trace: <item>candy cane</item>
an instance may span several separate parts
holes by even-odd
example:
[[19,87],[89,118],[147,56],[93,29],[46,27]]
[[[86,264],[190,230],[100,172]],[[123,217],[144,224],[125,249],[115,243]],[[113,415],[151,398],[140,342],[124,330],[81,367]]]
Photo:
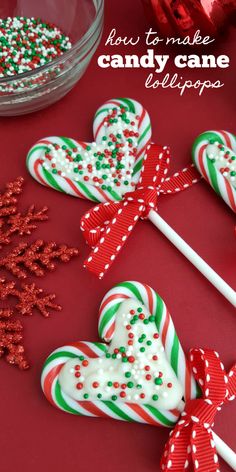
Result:
[[[134,421],[147,424],[172,428],[178,420],[181,412],[184,407],[184,402],[180,402],[179,406],[174,410],[161,410],[150,405],[117,401],[105,400],[94,401],[88,400],[79,401],[74,399],[63,390],[60,384],[60,373],[67,362],[80,357],[90,359],[94,359],[104,356],[108,350],[107,344],[101,343],[79,342],[72,343],[55,350],[47,359],[43,368],[41,381],[43,390],[46,397],[52,405],[70,414],[117,419],[125,421]],[[117,313],[123,301],[133,300],[146,307],[149,313],[155,317],[155,322],[168,360],[183,388],[185,400],[198,397],[197,385],[189,369],[184,353],[177,335],[171,318],[164,302],[158,294],[148,285],[132,281],[128,281],[119,284],[109,291],[102,300],[99,313],[99,335],[107,342],[111,342],[113,337]],[[214,438],[218,452],[231,465],[235,463],[235,455],[214,432]]]
[[219,196],[221,196],[230,208],[236,213],[236,137],[231,133],[224,131],[208,131],[198,136],[193,145],[193,161],[199,171],[204,178],[211,186]]
[[[86,159],[86,150],[89,146],[96,151],[102,144],[108,133],[106,120],[108,115],[115,109],[125,107],[126,111],[130,117],[130,121],[134,120],[134,124],[133,128],[138,130],[137,151],[135,154],[135,161],[132,170],[132,182],[137,184],[146,148],[151,138],[151,127],[150,118],[147,112],[141,104],[137,101],[125,98],[120,99],[113,99],[107,102],[97,110],[94,120],[93,129],[95,143],[90,143],[62,137],[48,137],[37,142],[30,150],[27,157],[27,167],[31,175],[40,183],[61,192],[66,193],[81,198],[89,199],[96,202],[117,201],[121,199],[121,194],[118,192],[116,187],[111,190],[104,189],[100,186],[96,186],[81,179],[75,181],[75,177],[70,177],[66,174],[65,176],[53,173],[52,169],[48,166],[45,157],[49,148],[52,144],[59,146],[60,149],[65,146],[72,150],[81,146],[83,158]],[[119,134],[120,122],[114,125],[115,133]],[[123,145],[124,138],[119,138]]]
[[[138,406],[134,409],[126,403],[113,404],[109,401],[101,401],[97,402],[85,401],[76,401],[63,392],[58,381],[58,377],[63,366],[69,359],[78,357],[84,355],[93,358],[99,357],[107,351],[107,344],[97,343],[79,342],[64,346],[54,351],[45,362],[42,374],[42,387],[46,397],[53,405],[65,411],[76,414],[96,416],[104,416],[131,421],[136,421],[151,424],[172,427],[177,420],[180,412],[179,410],[164,412],[147,405]],[[182,385],[184,389],[185,398],[193,398],[197,396],[197,387],[193,377],[190,373],[185,356],[171,318],[164,302],[158,294],[149,286],[141,283],[132,281],[119,284],[108,292],[102,301],[99,313],[99,336],[109,343],[113,337],[114,331],[116,314],[122,302],[128,299],[135,300],[146,307],[150,314],[154,315],[157,328],[169,362]]]

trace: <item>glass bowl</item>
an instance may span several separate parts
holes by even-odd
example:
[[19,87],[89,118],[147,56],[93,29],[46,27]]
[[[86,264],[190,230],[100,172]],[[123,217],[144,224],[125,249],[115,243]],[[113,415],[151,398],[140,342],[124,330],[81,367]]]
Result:
[[54,23],[69,37],[72,43],[71,49],[49,63],[32,71],[5,78],[0,78],[0,116],[7,116],[25,114],[41,109],[57,101],[67,93],[83,75],[101,39],[103,25],[104,5],[104,0],[0,0],[0,18],[17,16],[38,17],[45,21]]

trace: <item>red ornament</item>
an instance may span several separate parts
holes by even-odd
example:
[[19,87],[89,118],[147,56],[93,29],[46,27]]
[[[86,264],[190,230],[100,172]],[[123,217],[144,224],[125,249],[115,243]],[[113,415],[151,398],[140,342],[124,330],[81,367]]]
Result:
[[231,20],[236,10],[236,0],[213,0],[210,2],[207,0],[142,0],[146,14],[150,22],[154,24],[158,28],[158,33],[165,37],[173,37],[183,38],[189,36],[192,41],[199,29],[202,37],[208,35],[212,37],[216,37],[220,31],[224,28],[227,22]]
[[20,369],[24,370],[29,368],[29,365],[25,357],[24,348],[22,342],[23,337],[22,335],[23,327],[20,321],[11,319],[13,315],[13,311],[9,309],[0,309],[0,357],[5,356],[6,361],[10,364],[17,365]]

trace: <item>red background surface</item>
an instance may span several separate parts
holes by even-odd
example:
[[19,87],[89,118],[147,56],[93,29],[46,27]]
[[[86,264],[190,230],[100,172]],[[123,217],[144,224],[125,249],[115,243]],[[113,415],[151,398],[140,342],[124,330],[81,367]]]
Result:
[[[142,102],[150,113],[153,125],[153,139],[171,146],[173,156],[171,170],[174,171],[189,163],[191,146],[195,138],[202,130],[223,128],[234,133],[235,111],[235,61],[234,52],[236,32],[232,29],[227,36],[219,41],[214,54],[229,54],[232,63],[228,70],[186,72],[186,78],[222,79],[226,86],[218,91],[205,92],[201,98],[194,92],[188,92],[181,98],[176,91],[144,90],[144,82],[148,72],[144,70],[101,70],[96,64],[96,56],[105,53],[145,53],[144,43],[133,49],[123,47],[116,49],[104,46],[104,40],[112,27],[116,27],[121,35],[142,34],[146,27],[141,4],[135,0],[123,1],[109,0],[106,4],[105,30],[102,42],[86,74],[73,90],[60,102],[43,111],[24,117],[0,119],[1,153],[0,185],[22,174],[26,180],[24,195],[21,200],[22,208],[34,201],[38,206],[50,205],[50,221],[41,225],[31,238],[42,237],[77,246],[81,249],[81,257],[66,265],[60,265],[56,272],[39,281],[40,285],[49,291],[56,292],[64,311],[52,315],[50,319],[44,319],[38,314],[23,320],[25,328],[25,345],[33,367],[27,372],[21,372],[1,361],[0,365],[1,379],[0,401],[1,441],[0,472],[56,470],[60,472],[73,469],[89,472],[99,468],[104,472],[117,471],[155,472],[159,469],[159,460],[169,430],[149,426],[67,415],[51,407],[44,398],[40,388],[40,375],[43,361],[52,350],[70,341],[81,340],[97,341],[97,313],[100,301],[108,289],[118,282],[131,279],[145,282],[158,291],[168,305],[185,350],[191,347],[210,347],[219,351],[228,369],[235,359],[235,313],[232,307],[149,222],[139,223],[117,260],[103,281],[98,280],[81,268],[88,251],[79,229],[80,217],[92,204],[44,188],[31,179],[25,168],[25,159],[28,149],[39,138],[55,134],[88,140],[92,138],[92,118],[95,111],[105,100],[118,96],[130,96]],[[234,215],[205,183],[201,182],[193,188],[174,197],[163,197],[160,202],[160,213],[230,285],[235,287],[235,256]],[[223,408],[216,421],[215,430],[230,446],[235,448],[236,431],[235,424],[236,403]],[[170,48],[165,52],[173,56],[178,52]],[[221,472],[231,470],[222,462]]]

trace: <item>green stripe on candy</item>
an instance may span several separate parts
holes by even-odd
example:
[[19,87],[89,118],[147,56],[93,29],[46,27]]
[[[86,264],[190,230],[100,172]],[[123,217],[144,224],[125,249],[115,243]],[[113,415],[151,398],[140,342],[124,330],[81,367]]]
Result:
[[196,149],[198,146],[205,142],[209,143],[210,145],[210,141],[213,140],[217,141],[222,144],[223,144],[223,140],[222,139],[217,133],[211,132],[208,131],[199,135],[194,142],[192,150],[192,155],[193,161],[197,166]]
[[101,343],[97,342],[93,342],[94,345],[100,349],[102,349],[100,350],[106,353],[108,350],[108,346],[105,345]]
[[111,411],[124,420],[125,420],[130,422],[135,421],[125,413],[114,403],[110,401],[102,401]]
[[126,98],[118,98],[118,100],[119,100],[125,104],[127,106],[128,106],[130,112],[134,113],[135,114],[136,112],[135,107],[132,101]]
[[96,117],[103,113],[108,113],[109,112],[109,108],[103,108],[99,110],[98,110],[95,115],[95,118],[98,118]]
[[106,326],[115,315],[119,308],[122,302],[119,302],[114,305],[111,306],[105,313],[102,317],[101,319],[101,323],[99,325],[99,335],[102,339],[103,335],[103,332]]
[[222,195],[221,194],[218,183],[217,177],[217,173],[214,165],[212,161],[207,157],[207,162],[208,170],[210,175],[210,179],[213,187],[215,191],[218,195]]
[[90,200],[97,202],[99,202],[99,201],[90,191],[87,187],[86,185],[81,182],[77,181],[79,182],[74,181],[74,182],[87,196]]
[[141,295],[137,287],[133,284],[129,282],[125,282],[123,283],[117,284],[116,287],[123,287],[131,291],[138,300],[142,303],[143,303],[143,300]]
[[178,377],[178,365],[179,347],[179,341],[177,336],[175,332],[172,348],[171,351],[171,365],[177,377]]
[[69,351],[62,351],[55,352],[50,355],[46,360],[43,367],[44,370],[46,366],[56,359],[60,359],[61,357],[70,358],[74,358],[78,357],[78,354],[73,353]]
[[155,318],[155,322],[159,333],[163,314],[163,301],[160,296],[156,293],[155,292],[156,300],[156,305]]
[[119,201],[123,198],[113,190],[107,190],[107,193],[111,195],[112,196],[114,200]]
[[69,138],[65,137],[60,137],[60,138],[68,147],[72,149],[75,148],[76,144]]
[[133,169],[133,174],[132,172],[133,177],[135,175],[141,170],[143,162],[143,159],[140,159],[135,165]]
[[164,416],[161,412],[150,405],[148,405],[146,404],[145,406],[160,422],[161,423],[167,426],[172,427],[175,425],[175,422],[170,421],[169,419]]
[[139,137],[138,140],[138,144],[140,143],[143,138],[144,138],[147,133],[151,128],[151,123],[149,123],[143,132]]
[[59,185],[50,172],[48,171],[42,166],[42,171],[46,180],[50,183],[49,184],[57,190],[63,193],[66,193]]
[[59,383],[57,379],[57,381],[55,387],[55,398],[60,408],[72,414],[75,414],[81,416],[81,414],[76,410],[69,406],[64,399],[61,392],[61,388]]
[[46,151],[48,149],[47,145],[36,145],[38,146],[34,146],[30,151],[27,156],[26,163],[28,167],[29,165],[29,161],[31,157],[36,151],[41,150]]

